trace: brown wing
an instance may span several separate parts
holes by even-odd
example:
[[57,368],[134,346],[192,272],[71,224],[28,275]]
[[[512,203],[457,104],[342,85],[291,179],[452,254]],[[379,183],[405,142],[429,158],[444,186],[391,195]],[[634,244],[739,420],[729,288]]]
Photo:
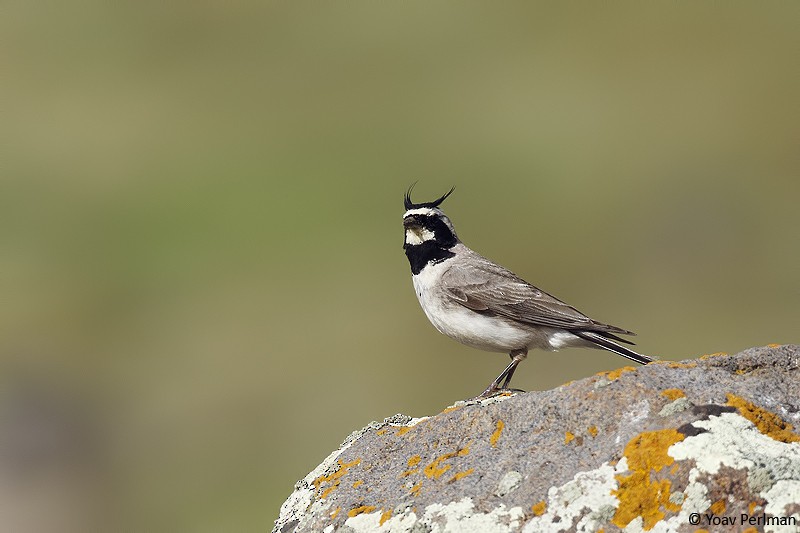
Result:
[[559,328],[570,330],[579,330],[626,334],[633,334],[626,330],[594,321],[576,309],[526,282],[511,272],[475,254],[470,257],[468,261],[459,261],[444,273],[441,282],[441,287],[461,305],[479,313],[498,315],[526,324]]

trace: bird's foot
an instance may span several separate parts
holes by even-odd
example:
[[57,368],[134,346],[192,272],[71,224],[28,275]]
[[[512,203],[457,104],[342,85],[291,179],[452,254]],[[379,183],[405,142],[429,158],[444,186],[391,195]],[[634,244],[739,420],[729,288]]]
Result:
[[477,400],[477,401],[503,395],[512,395],[518,393],[524,393],[525,391],[521,389],[512,388],[494,387],[490,386],[479,395],[470,400]]

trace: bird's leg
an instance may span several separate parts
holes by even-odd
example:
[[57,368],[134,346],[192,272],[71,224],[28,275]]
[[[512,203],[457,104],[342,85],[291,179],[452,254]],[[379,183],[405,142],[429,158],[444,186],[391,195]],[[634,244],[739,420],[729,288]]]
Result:
[[513,352],[509,354],[512,362],[503,382],[502,389],[507,389],[519,363],[526,358],[527,354],[526,352]]
[[[477,398],[482,399],[490,397],[503,392],[525,392],[519,389],[512,389],[508,388],[512,377],[519,363],[527,357],[527,351],[518,350],[510,353],[511,362],[503,371]],[[499,385],[502,381],[502,386]]]

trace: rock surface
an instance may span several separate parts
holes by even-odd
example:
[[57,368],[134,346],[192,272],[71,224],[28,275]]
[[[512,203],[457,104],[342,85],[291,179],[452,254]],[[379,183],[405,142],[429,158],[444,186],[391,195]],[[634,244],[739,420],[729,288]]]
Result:
[[301,482],[283,505],[273,532],[410,532],[465,532],[654,531],[658,532],[733,531],[800,532],[800,396],[800,345],[768,346],[730,355],[716,354],[682,362],[658,362],[637,368],[627,367],[560,386],[550,391],[524,393],[476,402],[459,403],[434,416],[418,419],[398,415],[354,433]]

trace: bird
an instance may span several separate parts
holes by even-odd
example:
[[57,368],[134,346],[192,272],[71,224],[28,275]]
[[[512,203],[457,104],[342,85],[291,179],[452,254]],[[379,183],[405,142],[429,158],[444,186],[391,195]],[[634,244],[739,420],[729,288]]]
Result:
[[480,255],[461,242],[451,221],[439,207],[453,192],[456,187],[432,202],[414,203],[411,199],[412,185],[405,193],[403,223],[405,234],[403,247],[411,269],[414,290],[425,315],[439,332],[465,345],[485,351],[507,353],[512,361],[476,399],[483,399],[507,392],[523,392],[508,387],[516,370],[531,349],[554,351],[567,347],[587,347],[604,349],[641,364],[646,364],[654,360],[621,345],[634,343],[618,335],[636,335],[625,329],[593,320],[576,309],[524,280],[509,270]]

